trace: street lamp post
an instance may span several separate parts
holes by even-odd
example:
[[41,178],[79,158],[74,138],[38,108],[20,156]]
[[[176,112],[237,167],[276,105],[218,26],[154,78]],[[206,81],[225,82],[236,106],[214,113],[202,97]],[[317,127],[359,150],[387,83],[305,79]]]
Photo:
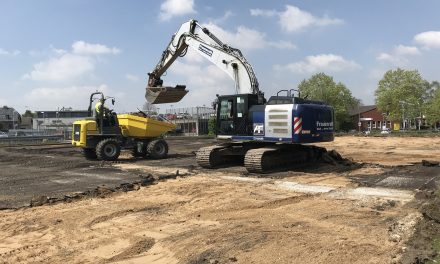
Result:
[[16,128],[16,121],[20,121],[18,119],[16,120],[15,118],[15,114],[19,115],[19,114],[14,108],[12,114],[12,121],[14,131]]
[[12,115],[12,121],[13,127],[11,128],[15,129],[15,120],[14,113],[15,115],[15,110],[13,110]]
[[43,111],[41,112],[43,116],[43,123],[41,123],[45,126],[46,126],[45,123],[45,112]]

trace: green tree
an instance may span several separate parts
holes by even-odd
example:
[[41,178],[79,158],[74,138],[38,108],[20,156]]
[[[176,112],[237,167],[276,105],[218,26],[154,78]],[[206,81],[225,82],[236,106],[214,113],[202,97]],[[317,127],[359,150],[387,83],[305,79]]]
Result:
[[430,124],[434,124],[435,128],[437,128],[437,124],[440,120],[440,83],[436,81],[435,81],[430,84],[429,95],[429,96],[425,105],[424,110],[426,118],[426,119]]
[[21,116],[26,117],[36,117],[37,116],[36,113],[31,112],[30,110],[26,110],[24,114]]
[[396,120],[400,120],[403,116],[407,119],[415,118],[420,116],[424,109],[423,105],[429,99],[429,93],[428,93],[430,85],[426,80],[425,81],[417,70],[406,70],[398,68],[395,70],[390,70],[385,73],[383,78],[379,82],[378,87],[375,92],[377,106],[379,111],[388,113],[390,119]]
[[331,76],[329,76],[323,73],[318,73],[308,79],[301,82],[298,87],[303,97],[310,99],[323,101],[330,105],[334,108],[335,116],[335,126],[336,130],[347,130],[351,128],[352,124],[348,111],[356,107],[360,102],[359,100],[352,96],[351,91],[341,82],[336,83]]
[[216,135],[216,118],[214,117],[210,117],[208,121],[208,135],[212,136],[215,135]]

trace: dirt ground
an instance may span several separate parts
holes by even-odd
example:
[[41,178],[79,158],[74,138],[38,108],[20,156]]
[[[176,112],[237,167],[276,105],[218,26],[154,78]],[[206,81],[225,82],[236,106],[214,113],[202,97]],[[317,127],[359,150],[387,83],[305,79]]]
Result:
[[[328,149],[334,149],[354,162],[351,166],[319,164],[292,171],[263,174],[247,174],[241,166],[211,171],[198,168],[195,163],[194,150],[213,142],[208,139],[170,139],[170,160],[135,160],[125,153],[120,162],[108,163],[85,161],[74,148],[30,147],[0,149],[1,181],[0,203],[5,209],[0,212],[0,263],[252,263],[414,263],[434,256],[430,249],[430,239],[437,230],[438,207],[429,203],[440,181],[440,166],[422,166],[421,160],[440,161],[439,138],[407,138],[339,137],[333,143],[321,144]],[[33,199],[51,203],[33,207],[21,207],[28,204]]]

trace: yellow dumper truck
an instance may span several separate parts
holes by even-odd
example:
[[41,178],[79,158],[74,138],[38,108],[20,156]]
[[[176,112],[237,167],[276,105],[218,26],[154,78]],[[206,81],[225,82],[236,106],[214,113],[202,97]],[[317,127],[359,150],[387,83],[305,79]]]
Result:
[[[106,97],[100,92],[91,93],[89,106],[88,110],[89,114],[88,118],[74,122],[73,126],[72,145],[83,149],[84,156],[88,159],[95,159],[111,161],[118,159],[121,149],[130,149],[134,157],[147,157],[155,159],[165,158],[168,153],[168,145],[162,136],[166,133],[176,128],[174,124],[167,122],[148,118],[146,114],[139,111],[145,116],[141,116],[130,114],[116,114],[105,106],[105,102],[111,98],[114,105],[114,98]],[[92,105],[95,100],[100,100],[94,110],[92,110]]]

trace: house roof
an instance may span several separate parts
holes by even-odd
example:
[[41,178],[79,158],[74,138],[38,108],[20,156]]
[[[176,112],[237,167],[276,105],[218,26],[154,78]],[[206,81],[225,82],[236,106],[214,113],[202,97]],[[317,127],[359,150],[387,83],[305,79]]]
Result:
[[377,108],[377,106],[375,105],[367,105],[365,106],[361,106],[354,108],[348,111],[350,116],[361,114],[372,110]]
[[14,109],[9,107],[3,106],[5,107],[1,107],[0,110],[0,114],[12,114],[14,110]]

